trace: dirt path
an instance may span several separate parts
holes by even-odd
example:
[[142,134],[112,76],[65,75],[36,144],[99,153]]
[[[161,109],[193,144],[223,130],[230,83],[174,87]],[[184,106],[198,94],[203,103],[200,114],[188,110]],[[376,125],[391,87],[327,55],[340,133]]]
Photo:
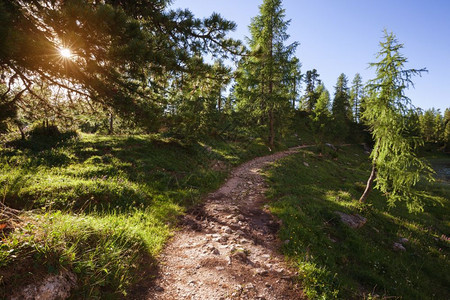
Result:
[[166,248],[161,258],[160,268],[153,287],[146,294],[145,299],[268,299],[304,299],[301,289],[295,282],[296,273],[286,265],[283,256],[279,254],[280,242],[277,238],[278,223],[264,207],[265,202],[264,193],[266,188],[260,172],[267,164],[289,155],[306,146],[300,146],[286,151],[254,159],[234,169],[227,181],[220,189],[208,196],[203,206],[188,214],[183,221],[183,229],[177,233]]

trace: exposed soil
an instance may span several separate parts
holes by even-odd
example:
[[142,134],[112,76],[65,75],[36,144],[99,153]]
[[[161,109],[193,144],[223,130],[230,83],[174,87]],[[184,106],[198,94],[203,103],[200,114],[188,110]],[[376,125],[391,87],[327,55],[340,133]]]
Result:
[[177,232],[162,254],[158,273],[150,288],[141,287],[140,292],[130,296],[135,299],[254,299],[306,299],[297,281],[295,270],[288,266],[284,258],[279,252],[281,244],[277,237],[279,223],[264,206],[266,201],[264,194],[266,187],[260,171],[268,164],[293,153],[304,146],[300,146],[286,151],[254,159],[234,169],[227,181],[220,189],[208,195],[203,205],[194,209],[182,219],[182,230]]

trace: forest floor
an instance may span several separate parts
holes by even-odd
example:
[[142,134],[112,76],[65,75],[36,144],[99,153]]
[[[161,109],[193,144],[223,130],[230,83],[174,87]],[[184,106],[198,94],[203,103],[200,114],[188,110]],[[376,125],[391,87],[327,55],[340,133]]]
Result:
[[128,296],[133,299],[295,299],[304,299],[295,269],[290,266],[279,252],[282,243],[276,236],[281,223],[270,214],[265,196],[266,184],[261,172],[266,165],[309,146],[301,146],[267,156],[256,158],[234,169],[225,184],[216,191],[208,195],[204,203],[192,210],[182,218],[182,230],[176,233],[161,255],[159,267],[154,281],[148,282],[148,278],[144,278],[138,288]]

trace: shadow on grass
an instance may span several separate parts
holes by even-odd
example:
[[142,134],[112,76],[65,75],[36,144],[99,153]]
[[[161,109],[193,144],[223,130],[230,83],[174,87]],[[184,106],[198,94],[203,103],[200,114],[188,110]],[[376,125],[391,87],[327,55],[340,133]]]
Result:
[[[339,153],[336,160],[322,158],[312,151],[303,151],[278,163],[269,173],[268,178],[272,185],[269,195],[274,200],[271,205],[272,212],[284,221],[280,232],[281,238],[290,242],[284,246],[285,253],[299,263],[299,270],[309,297],[344,298],[348,299],[366,297],[375,294],[383,296],[395,296],[410,299],[436,298],[443,299],[448,298],[450,278],[446,271],[450,268],[448,260],[449,244],[444,238],[449,231],[448,224],[449,209],[447,197],[431,188],[423,192],[423,198],[426,205],[425,214],[410,214],[402,205],[392,209],[386,207],[385,198],[376,191],[371,194],[368,205],[357,205],[357,200],[361,193],[370,171],[367,156],[359,149],[353,147]],[[335,211],[353,214],[359,213],[369,219],[361,229],[351,229],[341,222]],[[401,238],[406,238],[410,241],[405,244],[406,252],[395,252],[392,245]]]

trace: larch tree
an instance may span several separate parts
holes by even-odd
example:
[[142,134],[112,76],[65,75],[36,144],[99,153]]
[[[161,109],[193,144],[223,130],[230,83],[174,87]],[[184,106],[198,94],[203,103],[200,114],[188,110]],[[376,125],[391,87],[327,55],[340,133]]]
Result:
[[299,71],[299,61],[293,55],[298,43],[285,44],[288,38],[287,29],[290,22],[285,20],[285,11],[282,7],[282,0],[265,0],[259,8],[260,14],[252,19],[249,29],[251,36],[248,40],[250,49],[249,54],[240,61],[237,72],[238,77],[234,88],[238,110],[252,116],[258,124],[267,129],[269,146],[273,147],[276,135],[282,133],[286,128],[292,108],[290,101],[296,93],[292,91],[292,86],[298,81]]
[[387,196],[388,204],[393,207],[396,202],[404,201],[410,211],[419,211],[424,209],[418,192],[414,189],[414,185],[422,178],[432,181],[432,169],[415,155],[415,148],[421,144],[421,139],[408,135],[408,120],[404,117],[411,111],[411,101],[405,94],[405,90],[413,84],[411,78],[415,75],[419,75],[426,69],[405,69],[405,64],[407,60],[400,52],[404,44],[399,44],[394,34],[385,31],[384,41],[380,42],[381,49],[377,55],[378,61],[369,65],[376,70],[376,77],[368,82],[367,89],[369,95],[366,103],[363,118],[370,129],[375,143],[370,156],[372,161],[372,170],[364,192],[360,198],[360,202],[365,202],[372,188],[374,182],[376,182],[375,187]]

